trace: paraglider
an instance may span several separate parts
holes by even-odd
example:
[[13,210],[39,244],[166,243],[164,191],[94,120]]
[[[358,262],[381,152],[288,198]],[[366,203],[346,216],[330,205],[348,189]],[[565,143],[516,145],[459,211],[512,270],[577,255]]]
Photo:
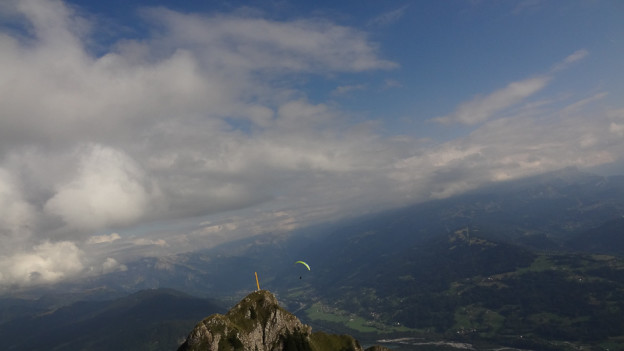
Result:
[[[296,261],[295,264],[301,264],[305,266],[308,270],[309,271],[311,270],[309,265],[306,262],[302,261]],[[301,275],[300,278],[301,279],[302,279]]]
[[311,270],[309,265],[305,262],[301,261],[296,261],[295,264],[299,263],[304,265],[308,270]]

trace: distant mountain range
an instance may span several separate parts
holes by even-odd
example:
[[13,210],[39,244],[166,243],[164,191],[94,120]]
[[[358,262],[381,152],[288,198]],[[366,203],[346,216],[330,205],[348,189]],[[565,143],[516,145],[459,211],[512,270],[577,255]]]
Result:
[[[210,250],[159,258],[146,258],[126,264],[129,270],[47,288],[48,300],[58,306],[83,299],[86,310],[104,311],[104,296],[117,297],[143,289],[170,287],[196,296],[217,298],[229,307],[256,288],[254,272],[259,274],[261,287],[272,291],[283,304],[306,323],[326,331],[350,333],[362,340],[405,337],[428,342],[454,341],[469,344],[475,348],[505,345],[528,349],[563,349],[586,345],[600,345],[605,348],[624,347],[624,202],[624,176],[602,177],[568,169],[517,181],[496,183],[456,197],[433,201],[291,233],[269,233],[229,243]],[[34,326],[50,322],[38,306],[19,300],[5,300],[0,315],[0,337],[19,334],[16,315],[36,316]],[[311,271],[293,263],[298,260],[309,262]],[[90,292],[82,295],[58,295],[63,291]],[[419,349],[416,342],[404,349]]]
[[225,308],[213,300],[193,297],[177,291],[168,289],[143,290],[119,299],[100,301],[81,301],[57,308],[43,300],[0,299],[0,315],[2,319],[0,326],[0,338],[3,350],[40,350],[44,351],[57,350],[103,350],[175,350],[198,320],[213,313],[223,312]]

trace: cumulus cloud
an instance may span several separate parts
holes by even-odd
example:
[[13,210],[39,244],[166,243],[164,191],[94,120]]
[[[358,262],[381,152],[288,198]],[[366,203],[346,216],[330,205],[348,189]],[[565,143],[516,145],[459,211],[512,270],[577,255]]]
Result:
[[77,171],[67,183],[61,184],[55,189],[55,195],[46,202],[44,210],[49,213],[60,216],[69,227],[84,230],[93,230],[110,226],[129,223],[143,216],[149,203],[149,196],[143,185],[143,175],[141,171],[133,161],[121,152],[108,148],[95,145],[88,148],[78,164]]
[[69,276],[80,273],[84,269],[83,258],[83,252],[72,242],[63,241],[55,243],[47,242],[34,246],[31,250],[15,253],[9,256],[4,256],[0,257],[0,280],[3,285],[19,284],[34,285],[45,283],[50,283],[59,281]]
[[33,206],[24,199],[20,190],[21,186],[14,176],[6,170],[0,168],[0,213],[2,216],[0,223],[0,237],[2,237],[2,247],[12,244],[11,238],[24,237],[29,237],[31,233],[35,228],[36,215]]
[[[365,32],[321,19],[274,20],[231,14],[195,15],[159,8],[142,10],[146,34],[139,38],[121,38],[94,54],[87,49],[93,24],[61,1],[4,1],[3,12],[20,20],[0,34],[0,215],[0,286],[51,283],[74,276],[105,273],[126,268],[120,255],[161,253],[190,250],[265,231],[286,231],[320,221],[378,208],[451,195],[491,180],[512,178],[571,165],[585,166],[609,162],[623,153],[621,139],[623,120],[615,111],[599,114],[586,108],[606,94],[568,101],[569,111],[554,110],[549,98],[540,98],[549,113],[541,118],[522,109],[511,114],[508,109],[522,105],[531,97],[543,93],[556,71],[510,83],[501,89],[463,103],[437,121],[474,126],[473,133],[439,144],[414,141],[410,136],[388,137],[379,132],[380,122],[356,119],[333,103],[315,100],[302,91],[301,82],[309,75],[329,76],[399,68],[398,64],[384,58]],[[339,82],[335,94],[361,89],[369,85],[346,85]],[[567,66],[588,55],[581,50],[561,62]],[[399,18],[404,9],[386,14],[383,24]],[[396,81],[386,80],[388,86],[399,86]]]
[[117,271],[126,271],[128,267],[124,265],[119,263],[118,261],[114,259],[109,257],[102,263],[101,268],[101,273],[105,274]]
[[[163,8],[143,10],[144,19],[160,30],[141,40],[121,40],[95,57],[87,48],[92,24],[64,2],[31,0],[3,2],[4,14],[17,17],[19,26],[0,35],[0,112],[0,147],[6,167],[0,169],[0,209],[4,217],[0,230],[9,240],[3,240],[5,263],[15,258],[10,252],[20,247],[23,272],[7,271],[8,264],[3,265],[1,284],[37,281],[52,282],[83,271],[79,245],[125,241],[117,234],[91,236],[99,230],[136,224],[146,220],[184,218],[250,206],[270,199],[281,181],[294,175],[279,175],[281,171],[298,173],[312,169],[329,171],[352,166],[347,155],[337,155],[342,146],[341,132],[323,137],[328,145],[321,151],[315,144],[318,134],[338,124],[326,106],[307,103],[289,87],[274,86],[272,81],[288,73],[321,73],[395,68],[397,64],[379,57],[377,48],[363,32],[322,20],[273,21],[260,18],[231,15],[201,16],[177,13]],[[167,247],[164,239],[137,238],[132,245]],[[58,264],[52,250],[65,251],[75,264],[65,266]],[[295,139],[300,144],[291,149],[287,143]],[[114,266],[113,261],[105,261],[105,271]]]

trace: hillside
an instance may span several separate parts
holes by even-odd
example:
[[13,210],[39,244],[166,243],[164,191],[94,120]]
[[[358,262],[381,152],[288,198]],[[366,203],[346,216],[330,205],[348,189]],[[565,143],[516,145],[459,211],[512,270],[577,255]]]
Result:
[[570,238],[566,243],[567,247],[577,251],[589,253],[600,253],[624,256],[624,217],[620,217],[605,222],[599,226],[580,233]]
[[[424,244],[405,249],[403,254],[384,259],[371,258],[371,262],[379,262],[378,266],[355,270],[353,275],[344,277],[341,285],[331,286],[321,277],[314,277],[303,289],[291,288],[285,295],[301,306],[301,313],[309,323],[352,333],[361,338],[379,338],[383,335],[403,336],[468,343],[477,348],[485,348],[501,345],[540,350],[571,350],[584,345],[601,345],[607,348],[624,347],[624,260],[614,256],[571,253],[539,253],[516,245],[496,242],[480,237],[475,232],[464,229],[449,235],[432,239]],[[357,323],[356,316],[365,318]]]

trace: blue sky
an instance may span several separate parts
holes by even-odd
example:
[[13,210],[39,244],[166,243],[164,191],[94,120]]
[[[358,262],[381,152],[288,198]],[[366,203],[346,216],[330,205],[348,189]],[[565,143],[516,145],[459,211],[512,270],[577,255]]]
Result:
[[0,213],[5,220],[0,225],[0,286],[41,284],[124,269],[124,263],[139,256],[172,254],[212,246],[234,239],[267,232],[286,232],[312,224],[406,204],[451,196],[483,185],[571,167],[589,171],[622,171],[624,148],[624,19],[624,4],[619,1],[345,1],[341,2],[279,1],[155,1],[11,0],[0,3]]

